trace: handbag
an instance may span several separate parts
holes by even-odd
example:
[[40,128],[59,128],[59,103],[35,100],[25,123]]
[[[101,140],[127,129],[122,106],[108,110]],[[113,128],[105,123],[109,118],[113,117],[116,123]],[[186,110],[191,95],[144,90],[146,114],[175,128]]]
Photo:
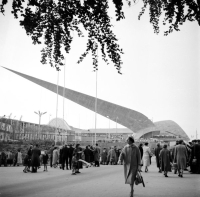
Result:
[[195,157],[192,161],[192,165],[197,165],[197,159]]
[[144,188],[145,186],[142,175],[141,174],[138,170],[137,172],[135,182],[136,185],[141,184],[142,182],[143,186]]

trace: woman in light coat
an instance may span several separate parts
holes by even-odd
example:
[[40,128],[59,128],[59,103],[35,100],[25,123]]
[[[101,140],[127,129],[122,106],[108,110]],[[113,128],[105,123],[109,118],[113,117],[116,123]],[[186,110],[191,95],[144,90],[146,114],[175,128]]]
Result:
[[136,177],[137,171],[140,170],[141,159],[140,154],[139,148],[134,144],[134,139],[131,135],[131,137],[128,137],[127,142],[128,143],[123,149],[119,157],[118,165],[119,163],[120,165],[123,161],[124,166],[124,170],[125,184],[130,184],[131,189],[130,196],[131,197],[133,197],[134,188],[134,184]]
[[174,163],[177,163],[178,172],[179,172],[178,176],[181,177],[183,177],[183,172],[186,167],[187,159],[188,155],[187,157],[187,151],[185,145],[183,145],[183,140],[180,140],[179,143],[180,144],[175,147],[174,159]]
[[145,169],[145,172],[148,172],[148,166],[150,166],[150,160],[153,154],[151,152],[149,147],[148,146],[148,142],[145,142],[145,145],[143,147],[143,165]]
[[52,167],[53,165],[55,169],[56,168],[58,163],[59,156],[58,149],[56,146],[53,151],[53,156]]
[[20,150],[18,150],[17,157],[17,166],[21,165],[22,163],[22,154]]

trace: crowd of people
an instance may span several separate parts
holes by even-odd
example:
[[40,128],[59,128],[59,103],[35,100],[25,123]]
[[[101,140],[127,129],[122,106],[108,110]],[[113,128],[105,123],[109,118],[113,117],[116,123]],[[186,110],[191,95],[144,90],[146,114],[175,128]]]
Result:
[[156,148],[152,151],[148,145],[148,142],[140,143],[138,147],[134,142],[134,138],[132,136],[127,138],[127,145],[121,150],[114,146],[107,148],[100,149],[98,145],[93,146],[89,145],[83,148],[78,144],[74,145],[70,144],[58,147],[53,144],[50,150],[41,151],[37,145],[31,145],[27,151],[25,158],[22,160],[22,154],[20,150],[16,153],[1,151],[0,165],[19,165],[23,164],[25,167],[23,171],[26,173],[30,171],[34,173],[44,164],[44,171],[47,171],[47,164],[49,163],[50,167],[55,168],[59,167],[62,170],[72,170],[72,175],[76,175],[84,165],[87,169],[89,166],[100,167],[100,165],[115,165],[119,164],[124,166],[124,171],[125,183],[130,185],[131,189],[130,196],[133,196],[134,189],[134,185],[138,172],[142,172],[143,167],[146,174],[151,163],[151,159],[154,154],[155,156],[159,174],[163,172],[165,177],[168,177],[168,172],[172,172],[173,169],[175,174],[182,178],[184,171],[188,170],[189,166],[189,172],[192,173],[200,174],[200,140],[194,140],[188,144],[182,140],[177,140],[175,145],[170,149],[166,143],[162,148],[159,142]]

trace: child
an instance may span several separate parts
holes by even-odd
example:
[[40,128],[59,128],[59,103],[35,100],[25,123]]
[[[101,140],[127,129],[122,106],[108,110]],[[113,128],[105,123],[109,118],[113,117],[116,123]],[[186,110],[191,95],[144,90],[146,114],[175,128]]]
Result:
[[46,150],[44,152],[43,158],[42,156],[44,167],[44,171],[47,171],[47,167],[48,159],[49,158]]
[[24,159],[24,165],[25,167],[23,171],[25,173],[29,172],[28,171],[28,161],[29,163],[28,159],[28,155],[27,153]]
[[76,171],[77,165],[78,164],[77,157],[74,155],[73,154],[72,161],[72,175],[76,175]]

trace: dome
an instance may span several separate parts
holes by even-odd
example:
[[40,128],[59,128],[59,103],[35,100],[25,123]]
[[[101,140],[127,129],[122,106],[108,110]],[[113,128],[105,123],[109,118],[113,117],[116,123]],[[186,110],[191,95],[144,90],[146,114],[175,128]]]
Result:
[[60,128],[66,130],[71,130],[70,126],[68,125],[66,121],[61,118],[56,118],[58,119],[55,118],[53,119],[49,122],[49,124],[50,126],[55,127],[56,127],[57,124],[57,128]]

